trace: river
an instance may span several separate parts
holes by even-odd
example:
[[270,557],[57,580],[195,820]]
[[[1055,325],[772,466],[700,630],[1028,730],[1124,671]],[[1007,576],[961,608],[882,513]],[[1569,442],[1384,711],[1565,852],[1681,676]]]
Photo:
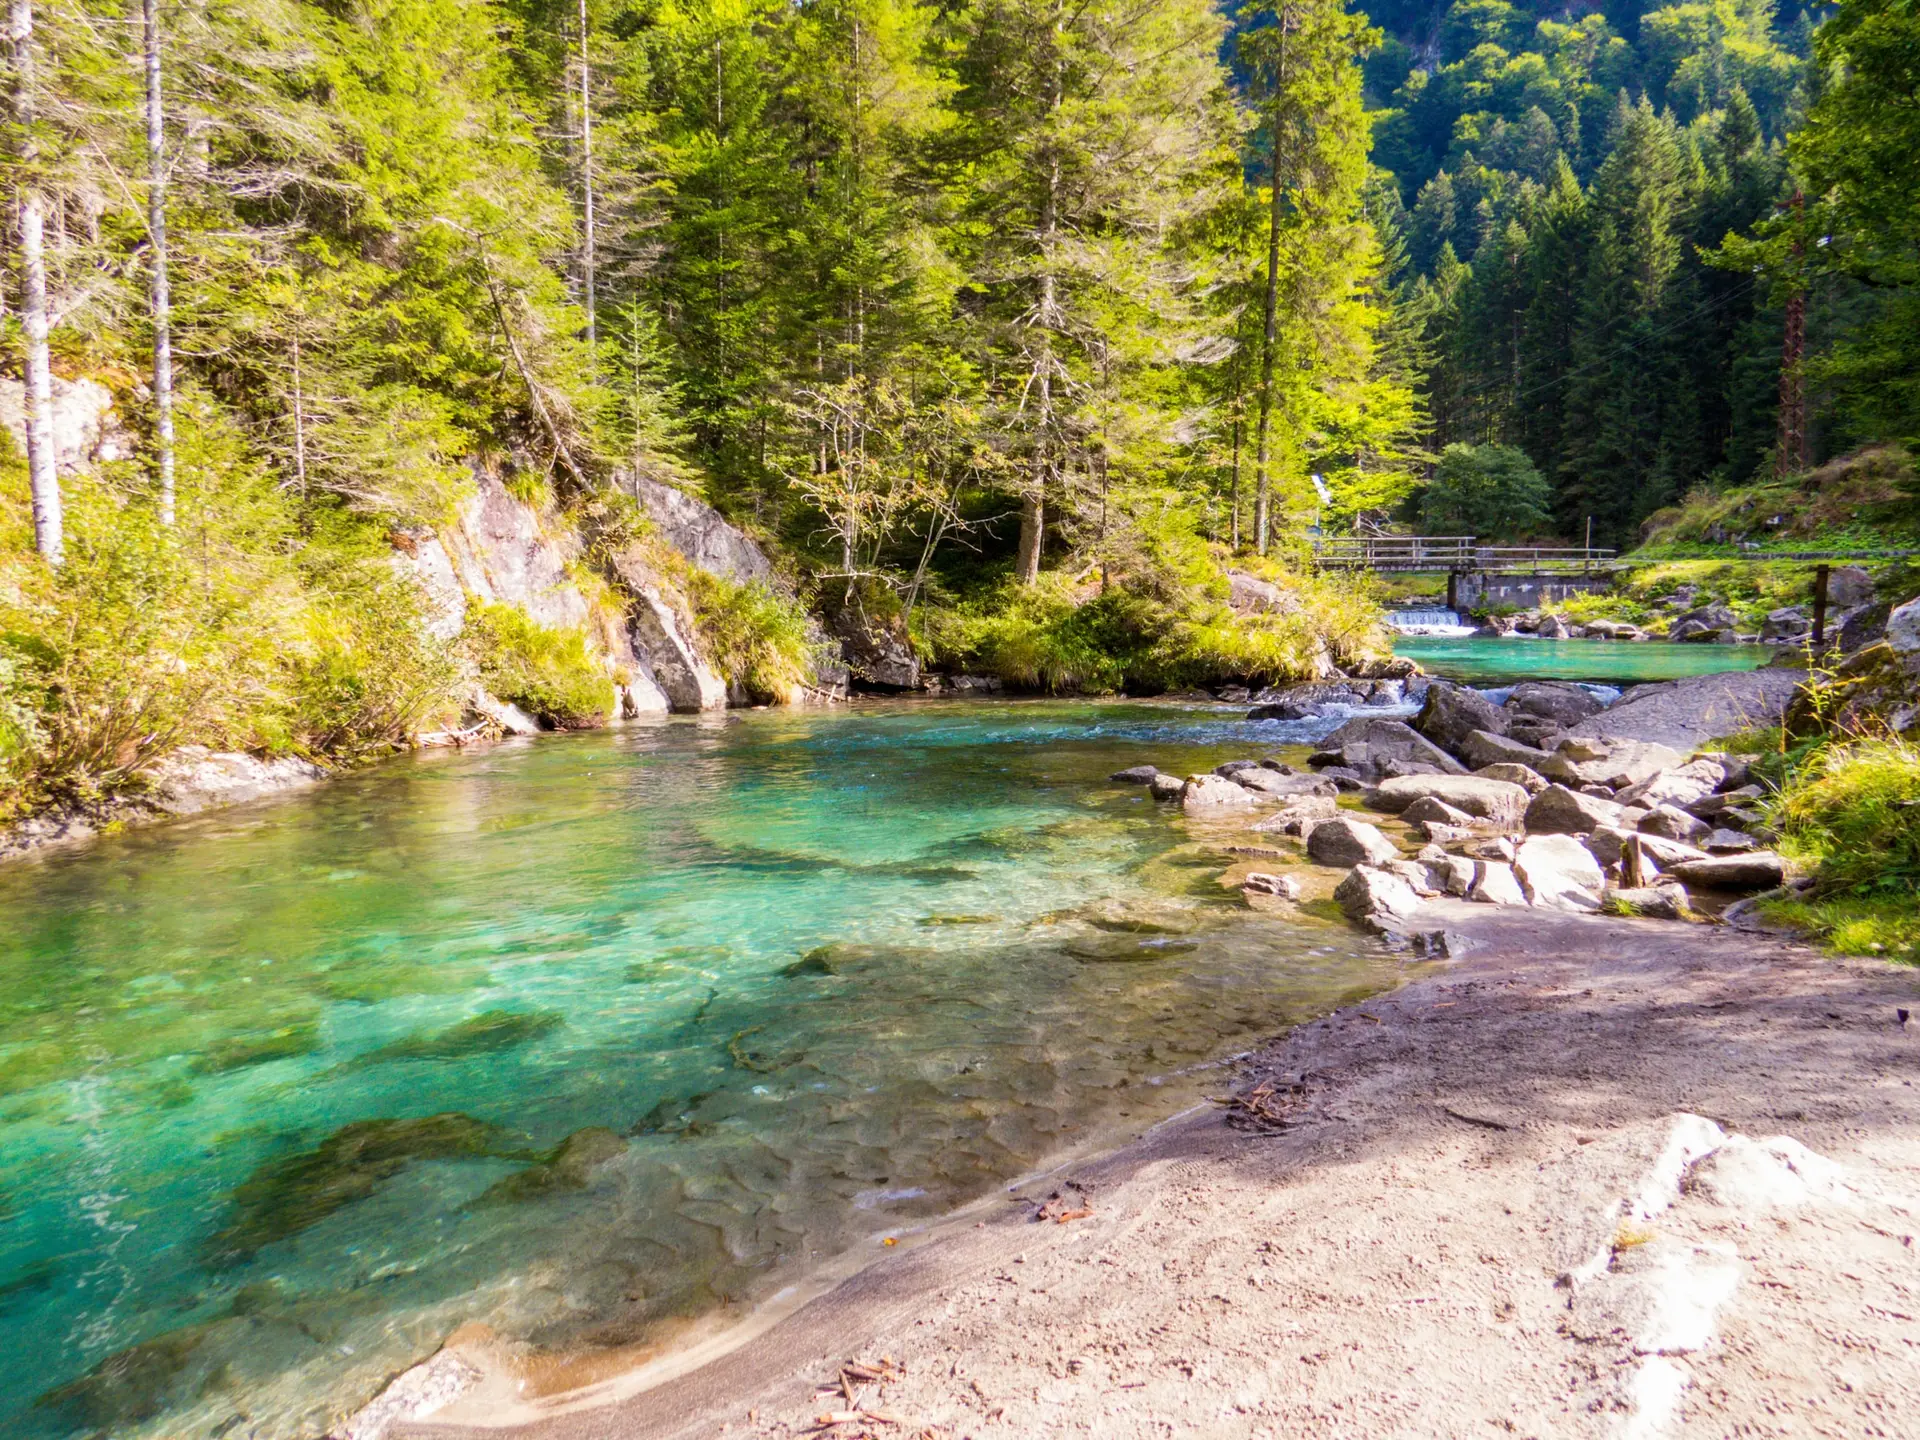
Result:
[[883,1243],[1065,1151],[1115,1144],[1221,1083],[1208,1066],[1256,1037],[1394,980],[1401,966],[1334,921],[1262,919],[1215,882],[1227,859],[1108,772],[1133,763],[1192,770],[1308,737],[1224,706],[1018,702],[867,705],[834,712],[756,712],[410,756],[286,801],[113,836],[84,851],[0,867],[0,1432],[18,1436],[311,1434],[467,1320],[551,1350],[642,1343],[695,1316],[737,1313],[835,1253]]
[[[467,1321],[552,1353],[641,1346],[743,1312],[835,1256],[873,1250],[1055,1157],[1119,1143],[1220,1084],[1216,1064],[1249,1041],[1398,979],[1402,966],[1329,916],[1266,919],[1216,883],[1230,856],[1109,772],[1144,761],[1185,772],[1314,740],[1338,721],[1247,723],[1242,706],[1027,701],[866,703],[837,711],[763,711],[412,755],[287,800],[117,835],[0,873],[0,1432],[23,1437],[313,1435]],[[1766,652],[1599,642],[1408,640],[1403,650],[1466,679],[1562,674],[1617,682],[1719,668]]]

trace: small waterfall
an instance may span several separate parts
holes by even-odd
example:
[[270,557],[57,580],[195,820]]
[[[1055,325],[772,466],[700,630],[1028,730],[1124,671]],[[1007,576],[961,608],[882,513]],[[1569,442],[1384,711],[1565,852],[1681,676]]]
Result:
[[1462,635],[1471,633],[1473,627],[1464,623],[1461,616],[1454,610],[1442,608],[1422,608],[1393,611],[1386,615],[1387,623],[1401,633],[1423,635]]

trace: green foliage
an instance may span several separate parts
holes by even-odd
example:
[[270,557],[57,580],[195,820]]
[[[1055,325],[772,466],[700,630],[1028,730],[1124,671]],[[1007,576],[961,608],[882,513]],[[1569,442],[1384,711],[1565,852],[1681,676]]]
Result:
[[605,722],[612,696],[612,682],[603,664],[591,652],[584,629],[543,625],[509,604],[470,602],[462,639],[488,691],[517,705],[551,727],[563,730],[593,728]]
[[1447,446],[1421,499],[1422,521],[1430,533],[1475,536],[1485,540],[1518,538],[1540,533],[1549,523],[1550,487],[1523,452],[1512,446],[1492,444],[1472,446],[1458,443]]
[[1841,738],[1817,746],[1792,769],[1772,807],[1787,841],[1798,855],[1817,862],[1816,882],[1823,895],[1900,894],[1914,904],[1920,895],[1920,748],[1898,738]]
[[802,604],[759,583],[741,585],[704,571],[690,570],[686,577],[697,629],[715,669],[732,689],[736,687],[757,703],[795,703],[817,682],[818,641]]
[[994,674],[1015,687],[1055,692],[1154,693],[1232,681],[1258,685],[1310,677],[1332,657],[1350,662],[1375,657],[1384,651],[1377,628],[1380,611],[1363,590],[1336,580],[1295,579],[1274,568],[1269,571],[1292,593],[1292,605],[1272,614],[1247,615],[1233,611],[1212,587],[1199,586],[1155,594],[1117,585],[1090,594],[1053,575],[1038,584],[981,596],[964,608],[931,608],[916,617],[917,638],[937,662],[970,672]]
[[185,744],[295,753],[344,762],[389,749],[450,701],[456,673],[452,660],[423,635],[418,593],[395,569],[382,531],[330,504],[306,510],[278,484],[220,412],[189,392],[179,413],[180,521],[171,531],[124,491],[128,466],[104,467],[99,477],[66,479],[67,561],[55,571],[31,554],[24,479],[15,467],[0,468],[0,717],[5,717],[0,811],[54,803],[85,804],[138,783],[139,771]]

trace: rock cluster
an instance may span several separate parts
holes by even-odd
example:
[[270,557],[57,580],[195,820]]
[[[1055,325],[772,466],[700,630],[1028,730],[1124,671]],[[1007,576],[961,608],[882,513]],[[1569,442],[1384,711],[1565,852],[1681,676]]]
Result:
[[[1740,756],[1683,750],[1651,740],[1595,733],[1603,702],[1583,687],[1544,682],[1515,686],[1503,704],[1465,687],[1434,680],[1412,719],[1355,714],[1326,737],[1301,775],[1275,759],[1232,761],[1209,773],[1174,778],[1146,765],[1115,774],[1116,783],[1147,784],[1158,799],[1177,800],[1187,814],[1242,824],[1263,834],[1298,838],[1305,862],[1348,870],[1332,896],[1347,916],[1384,934],[1409,936],[1421,900],[1446,895],[1487,903],[1588,913],[1607,908],[1647,917],[1683,919],[1734,895],[1778,889],[1790,879],[1759,804],[1766,794]],[[1286,875],[1256,872],[1240,881],[1249,894],[1297,899],[1300,888]],[[1399,821],[1388,829],[1338,805],[1340,791],[1361,792],[1347,801]],[[1263,858],[1287,852],[1261,848]]]

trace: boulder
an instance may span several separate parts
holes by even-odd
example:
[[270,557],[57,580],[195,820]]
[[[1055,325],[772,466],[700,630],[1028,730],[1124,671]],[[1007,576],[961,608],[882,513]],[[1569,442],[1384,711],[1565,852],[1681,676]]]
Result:
[[1183,808],[1188,814],[1250,807],[1257,803],[1254,793],[1228,779],[1212,774],[1190,775],[1181,790],[1180,799]]
[[1439,853],[1430,854],[1423,850],[1420,862],[1426,866],[1431,884],[1440,892],[1464,898],[1471,890],[1477,875],[1477,863],[1465,856],[1438,851],[1438,846],[1428,848]]
[[1467,853],[1477,859],[1502,861],[1510,863],[1515,856],[1515,846],[1513,840],[1505,835],[1478,840],[1468,847]]
[[1742,831],[1727,829],[1712,829],[1698,844],[1711,855],[1732,854],[1750,852],[1760,848],[1758,843],[1753,836]]
[[1760,635],[1763,641],[1774,642],[1793,641],[1810,634],[1811,622],[1804,610],[1797,606],[1779,608],[1768,613],[1762,624]]
[[1507,731],[1506,713],[1482,694],[1467,687],[1436,681],[1428,689],[1425,702],[1412,727],[1429,740],[1451,752],[1459,752],[1468,735],[1476,731],[1486,731],[1499,736]]
[[1334,782],[1316,775],[1292,775],[1259,766],[1237,769],[1229,778],[1231,782],[1253,792],[1280,797],[1311,795],[1331,797],[1338,791]]
[[1230,569],[1226,572],[1229,584],[1229,606],[1237,612],[1244,614],[1284,614],[1299,610],[1300,606],[1298,596],[1272,582],[1243,571]]
[[1285,900],[1298,900],[1301,893],[1301,886],[1296,878],[1263,872],[1249,872],[1242,881],[1243,890],[1261,894],[1272,895]]
[[1502,905],[1526,905],[1527,899],[1510,864],[1500,860],[1483,860],[1476,863],[1475,877],[1467,896],[1472,901]]
[[1704,856],[1668,866],[1667,870],[1688,885],[1715,890],[1748,892],[1777,888],[1785,879],[1785,866],[1778,854],[1765,850],[1720,856]]
[[1886,622],[1885,642],[1896,654],[1904,656],[1920,654],[1920,599],[1914,599],[1891,611]]
[[1515,685],[1509,694],[1505,707],[1515,714],[1550,720],[1562,727],[1568,727],[1604,709],[1602,702],[1583,686],[1564,682],[1528,681]]
[[1509,762],[1501,762],[1482,767],[1474,772],[1478,776],[1520,785],[1531,796],[1545,789],[1549,782],[1540,774],[1526,765]]
[[1724,779],[1723,767],[1715,760],[1701,759],[1659,772],[1622,790],[1616,797],[1622,804],[1641,804],[1651,810],[1661,806],[1686,807],[1714,793]]
[[1614,889],[1607,897],[1640,917],[1682,921],[1691,913],[1688,893],[1681,884],[1660,884],[1634,888]]
[[1586,846],[1601,865],[1622,864],[1629,841],[1637,840],[1641,856],[1656,868],[1663,870],[1691,860],[1707,858],[1704,851],[1687,843],[1653,834],[1635,832],[1622,827],[1600,827],[1585,839]]
[[1333,897],[1346,915],[1353,919],[1391,920],[1407,917],[1419,908],[1420,899],[1409,883],[1399,875],[1387,870],[1368,865],[1361,865],[1354,868],[1335,890]]
[[1556,722],[1543,717],[1516,715],[1509,722],[1507,735],[1515,741],[1545,751],[1552,751],[1566,736],[1567,731]]
[[1557,615],[1549,614],[1541,618],[1534,631],[1540,638],[1551,639],[1562,639],[1570,637],[1571,627]]
[[1332,866],[1383,865],[1399,857],[1399,850],[1374,825],[1346,816],[1337,816],[1315,823],[1307,837],[1308,856],[1317,863]]
[[1459,748],[1460,757],[1477,772],[1496,764],[1513,764],[1535,769],[1547,759],[1548,753],[1507,735],[1501,735],[1477,729],[1466,737]]
[[1712,604],[1677,615],[1669,626],[1669,638],[1677,640],[1692,639],[1735,628],[1738,620],[1731,609],[1721,604]]
[[1294,835],[1304,835],[1315,824],[1338,814],[1335,800],[1330,796],[1309,795],[1292,797],[1280,811],[1255,823],[1251,828],[1258,832]]
[[1653,741],[1682,753],[1679,758],[1720,736],[1779,723],[1805,672],[1765,667],[1751,671],[1718,673],[1681,680],[1633,687],[1611,706],[1570,728],[1575,736]]
[[1185,782],[1181,777],[1163,773],[1157,773],[1146,782],[1153,799],[1157,801],[1173,801],[1181,798],[1185,788]]
[[1638,822],[1637,830],[1641,833],[1695,844],[1709,833],[1710,827],[1703,821],[1681,809],[1670,805],[1661,805],[1656,807]]
[[1454,827],[1470,829],[1474,822],[1474,817],[1434,796],[1428,794],[1416,800],[1400,813],[1402,820],[1409,825],[1431,823]]
[[1685,758],[1677,751],[1665,745],[1624,738],[1599,740],[1589,736],[1576,735],[1561,743],[1560,747],[1536,768],[1544,777],[1572,787],[1588,784],[1626,787],[1637,784],[1664,770],[1680,766]]
[[1443,845],[1461,843],[1473,838],[1475,831],[1469,828],[1429,821],[1416,824],[1413,828],[1424,840]]
[[1402,858],[1388,862],[1383,868],[1400,876],[1420,898],[1433,898],[1443,893],[1441,887],[1436,885],[1427,867],[1419,862]]
[[1113,773],[1109,778],[1113,783],[1145,785],[1150,784],[1160,772],[1153,765],[1142,765],[1121,770]]
[[1310,765],[1317,769],[1333,766],[1351,769],[1362,775],[1377,774],[1385,763],[1426,764],[1443,773],[1464,774],[1468,768],[1403,722],[1388,717],[1356,716],[1338,727],[1321,742],[1321,751],[1308,759]]
[[1875,587],[1871,575],[1863,568],[1853,565],[1835,566],[1830,573],[1828,583],[1828,603],[1832,610],[1850,610],[1871,603],[1875,597]]
[[1214,774],[1227,778],[1231,778],[1240,771],[1259,768],[1258,762],[1250,760],[1236,760],[1227,762],[1215,767]]
[[1526,829],[1533,834],[1588,834],[1602,827],[1619,827],[1622,807],[1608,800],[1589,795],[1555,784],[1543,790],[1527,804],[1524,819]]
[[1709,818],[1732,808],[1737,808],[1763,799],[1766,792],[1758,785],[1742,785],[1733,789],[1703,796],[1681,806],[1690,813],[1701,818]]
[[1531,835],[1519,845],[1513,869],[1529,902],[1536,907],[1576,911],[1598,911],[1604,886],[1604,875],[1595,857],[1577,840],[1566,834]]
[[1472,775],[1400,776],[1384,781],[1375,793],[1371,802],[1375,808],[1392,814],[1404,811],[1419,799],[1431,797],[1481,820],[1504,826],[1518,826],[1528,801],[1523,787],[1503,781]]

